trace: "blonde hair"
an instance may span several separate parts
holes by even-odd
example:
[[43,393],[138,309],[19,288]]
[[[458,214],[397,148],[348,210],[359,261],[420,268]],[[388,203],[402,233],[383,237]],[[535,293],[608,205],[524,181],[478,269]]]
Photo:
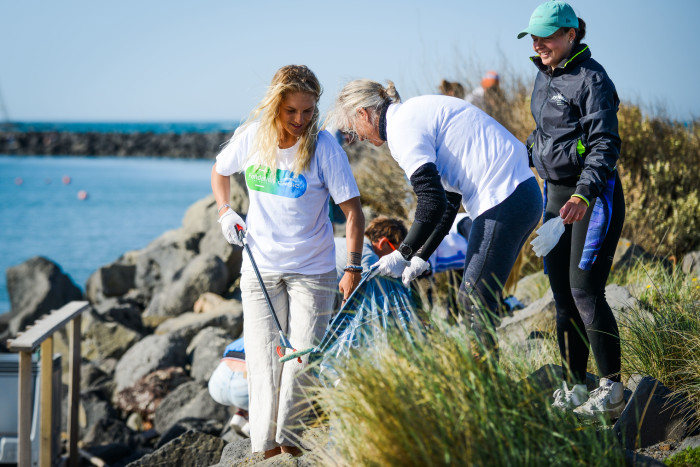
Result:
[[247,125],[258,119],[260,124],[256,133],[251,152],[248,157],[257,154],[259,165],[271,169],[276,167],[280,136],[282,128],[278,118],[281,104],[287,95],[299,92],[306,93],[314,96],[316,100],[313,117],[301,137],[294,163],[293,172],[297,175],[310,167],[310,163],[314,153],[319,130],[318,126],[319,116],[318,101],[322,93],[322,88],[315,74],[307,67],[303,65],[288,65],[279,69],[274,75],[265,95],[258,105],[251,113],[244,125]]
[[387,103],[399,103],[401,100],[393,82],[388,80],[386,88],[379,83],[371,80],[363,79],[352,81],[346,84],[337,96],[333,109],[330,111],[326,120],[326,125],[331,126],[342,131],[354,131],[357,112],[361,107],[371,111],[373,120],[377,115],[382,106]]

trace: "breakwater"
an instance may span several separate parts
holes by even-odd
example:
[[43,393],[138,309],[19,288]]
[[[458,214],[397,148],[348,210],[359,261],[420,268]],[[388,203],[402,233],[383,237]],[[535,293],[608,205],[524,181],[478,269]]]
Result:
[[82,132],[21,131],[5,130],[0,132],[0,154],[13,155],[40,155],[44,156],[59,155],[86,156],[138,156],[184,158],[191,159],[214,158],[222,146],[230,137],[232,132],[218,131],[210,132],[172,133],[138,132],[126,133]]

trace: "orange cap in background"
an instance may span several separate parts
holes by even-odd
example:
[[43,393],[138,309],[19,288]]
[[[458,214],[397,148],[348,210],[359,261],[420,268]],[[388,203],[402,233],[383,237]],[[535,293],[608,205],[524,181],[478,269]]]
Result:
[[483,89],[487,89],[495,85],[499,85],[499,76],[497,72],[493,71],[488,71],[484,76],[481,81],[481,86]]

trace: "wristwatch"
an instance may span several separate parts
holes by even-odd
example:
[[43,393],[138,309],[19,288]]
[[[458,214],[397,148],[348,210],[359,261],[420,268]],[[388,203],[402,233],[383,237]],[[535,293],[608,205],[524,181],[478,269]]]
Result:
[[410,260],[411,256],[413,255],[413,251],[412,247],[405,243],[401,243],[398,249],[398,250],[407,261]]

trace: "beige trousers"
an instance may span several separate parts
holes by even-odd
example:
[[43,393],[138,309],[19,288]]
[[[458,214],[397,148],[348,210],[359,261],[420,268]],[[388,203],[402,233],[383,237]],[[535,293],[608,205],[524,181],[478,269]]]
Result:
[[[302,428],[302,417],[309,407],[309,398],[304,395],[304,387],[312,383],[309,374],[298,375],[307,364],[308,356],[303,357],[301,365],[296,359],[281,364],[275,348],[280,344],[279,334],[255,274],[251,271],[243,273],[240,282],[244,315],[244,338],[250,399],[249,408],[250,437],[253,452],[262,452],[281,445],[290,446],[297,445]],[[262,273],[263,280],[282,328],[291,343],[298,351],[318,344],[323,335],[330,320],[337,287],[336,274],[334,270],[324,274],[310,275],[282,273]]]

